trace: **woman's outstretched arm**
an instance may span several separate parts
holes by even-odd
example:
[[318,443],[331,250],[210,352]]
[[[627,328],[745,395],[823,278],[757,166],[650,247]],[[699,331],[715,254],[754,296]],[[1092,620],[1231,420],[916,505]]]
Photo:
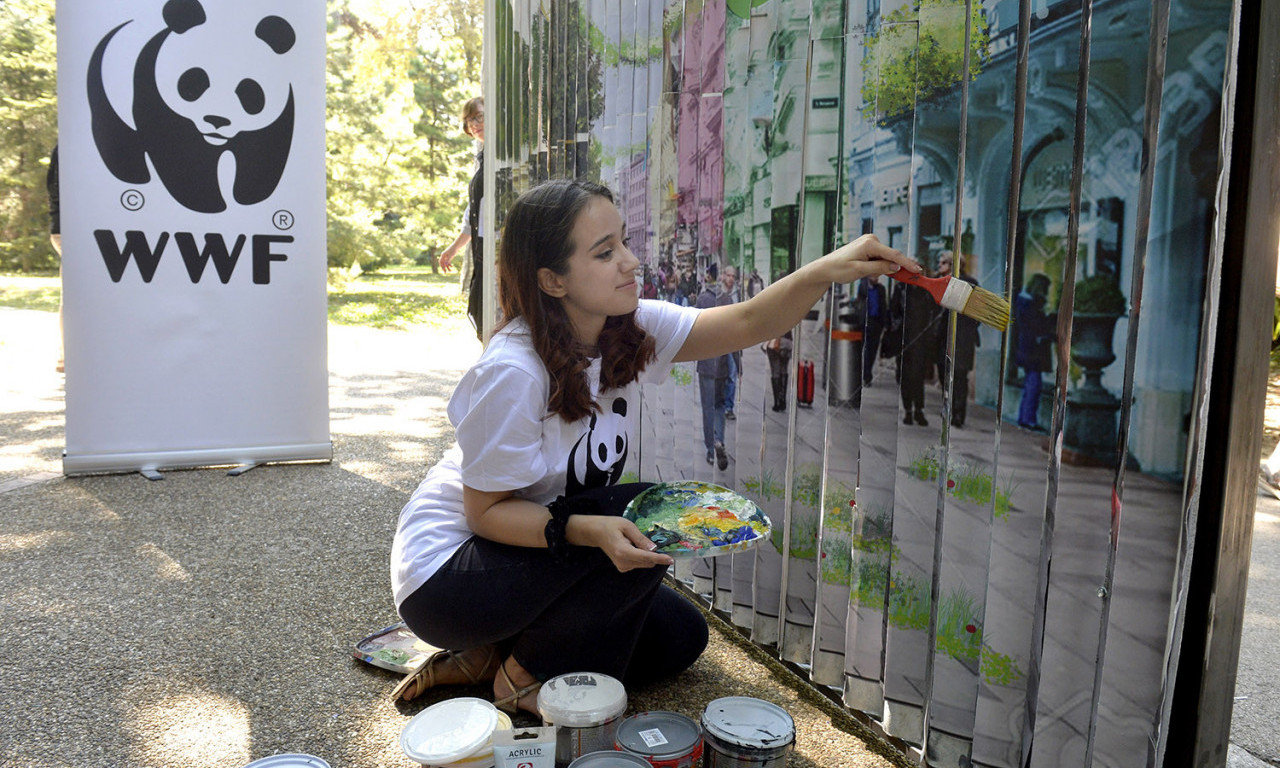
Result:
[[676,357],[677,362],[706,359],[736,351],[782,335],[795,326],[834,283],[850,283],[874,274],[889,275],[902,268],[918,273],[923,270],[918,263],[882,243],[873,235],[867,234],[804,266],[769,286],[748,301],[707,309],[700,314]]

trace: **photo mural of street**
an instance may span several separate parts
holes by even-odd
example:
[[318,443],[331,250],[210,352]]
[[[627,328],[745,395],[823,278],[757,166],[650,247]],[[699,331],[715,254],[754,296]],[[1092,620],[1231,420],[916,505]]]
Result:
[[499,0],[492,28],[497,102],[490,107],[497,226],[514,197],[541,179],[579,176],[612,188],[643,266],[643,296],[692,305],[705,293],[741,300],[846,241],[869,232],[938,273],[968,280],[1010,301],[1013,321],[1005,332],[974,323],[889,280],[834,286],[787,337],[746,350],[732,361],[723,469],[703,440],[703,389],[696,364],[673,365],[662,384],[648,387],[626,480],[710,480],[752,498],[775,522],[773,541],[746,553],[681,563],[675,575],[742,631],[940,766],[1135,766],[1158,754],[1182,615],[1177,598],[1197,509],[1195,480],[1206,278],[1212,264],[1221,98],[1229,50],[1230,0],[917,0]]

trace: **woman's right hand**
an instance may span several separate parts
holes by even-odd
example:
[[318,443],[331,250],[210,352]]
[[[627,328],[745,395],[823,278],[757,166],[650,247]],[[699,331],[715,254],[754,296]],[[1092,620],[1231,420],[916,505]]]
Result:
[[457,252],[457,248],[451,245],[442,252],[439,258],[440,271],[447,273],[451,270],[452,262]]
[[573,515],[569,518],[566,533],[570,543],[596,546],[606,554],[620,572],[641,568],[672,565],[674,561],[670,556],[653,551],[657,546],[643,534],[632,521],[619,517],[604,515]]

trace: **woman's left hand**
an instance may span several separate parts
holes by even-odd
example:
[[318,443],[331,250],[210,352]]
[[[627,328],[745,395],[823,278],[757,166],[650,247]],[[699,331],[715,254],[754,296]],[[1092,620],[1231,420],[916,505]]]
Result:
[[591,515],[571,515],[566,530],[566,536],[570,543],[598,547],[607,555],[620,572],[641,568],[671,565],[674,561],[670,556],[652,551],[656,546],[636,526],[632,521],[620,517]]

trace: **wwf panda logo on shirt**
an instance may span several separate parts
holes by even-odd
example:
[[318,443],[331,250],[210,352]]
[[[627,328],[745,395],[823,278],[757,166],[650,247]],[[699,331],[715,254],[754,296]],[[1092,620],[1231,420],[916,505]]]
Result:
[[626,417],[628,405],[624,397],[616,397],[609,407],[590,416],[588,430],[578,440],[569,453],[565,495],[571,497],[585,490],[602,487],[616,483],[622,474],[627,456],[629,440]]
[[[276,189],[287,162],[294,133],[294,98],[292,84],[280,74],[290,70],[279,62],[293,48],[297,38],[292,24],[276,14],[211,23],[199,0],[169,0],[162,9],[165,28],[153,37],[140,50],[133,71],[132,127],[119,115],[108,99],[102,63],[112,39],[132,21],[125,21],[107,33],[94,50],[89,64],[88,93],[94,141],[105,166],[119,180],[140,185],[152,180],[147,160],[170,195],[187,210],[213,214],[227,209],[227,192],[240,206],[264,202]],[[219,165],[223,165],[222,179],[232,179],[229,191],[221,187]],[[226,37],[229,27],[245,38],[233,41]]]

